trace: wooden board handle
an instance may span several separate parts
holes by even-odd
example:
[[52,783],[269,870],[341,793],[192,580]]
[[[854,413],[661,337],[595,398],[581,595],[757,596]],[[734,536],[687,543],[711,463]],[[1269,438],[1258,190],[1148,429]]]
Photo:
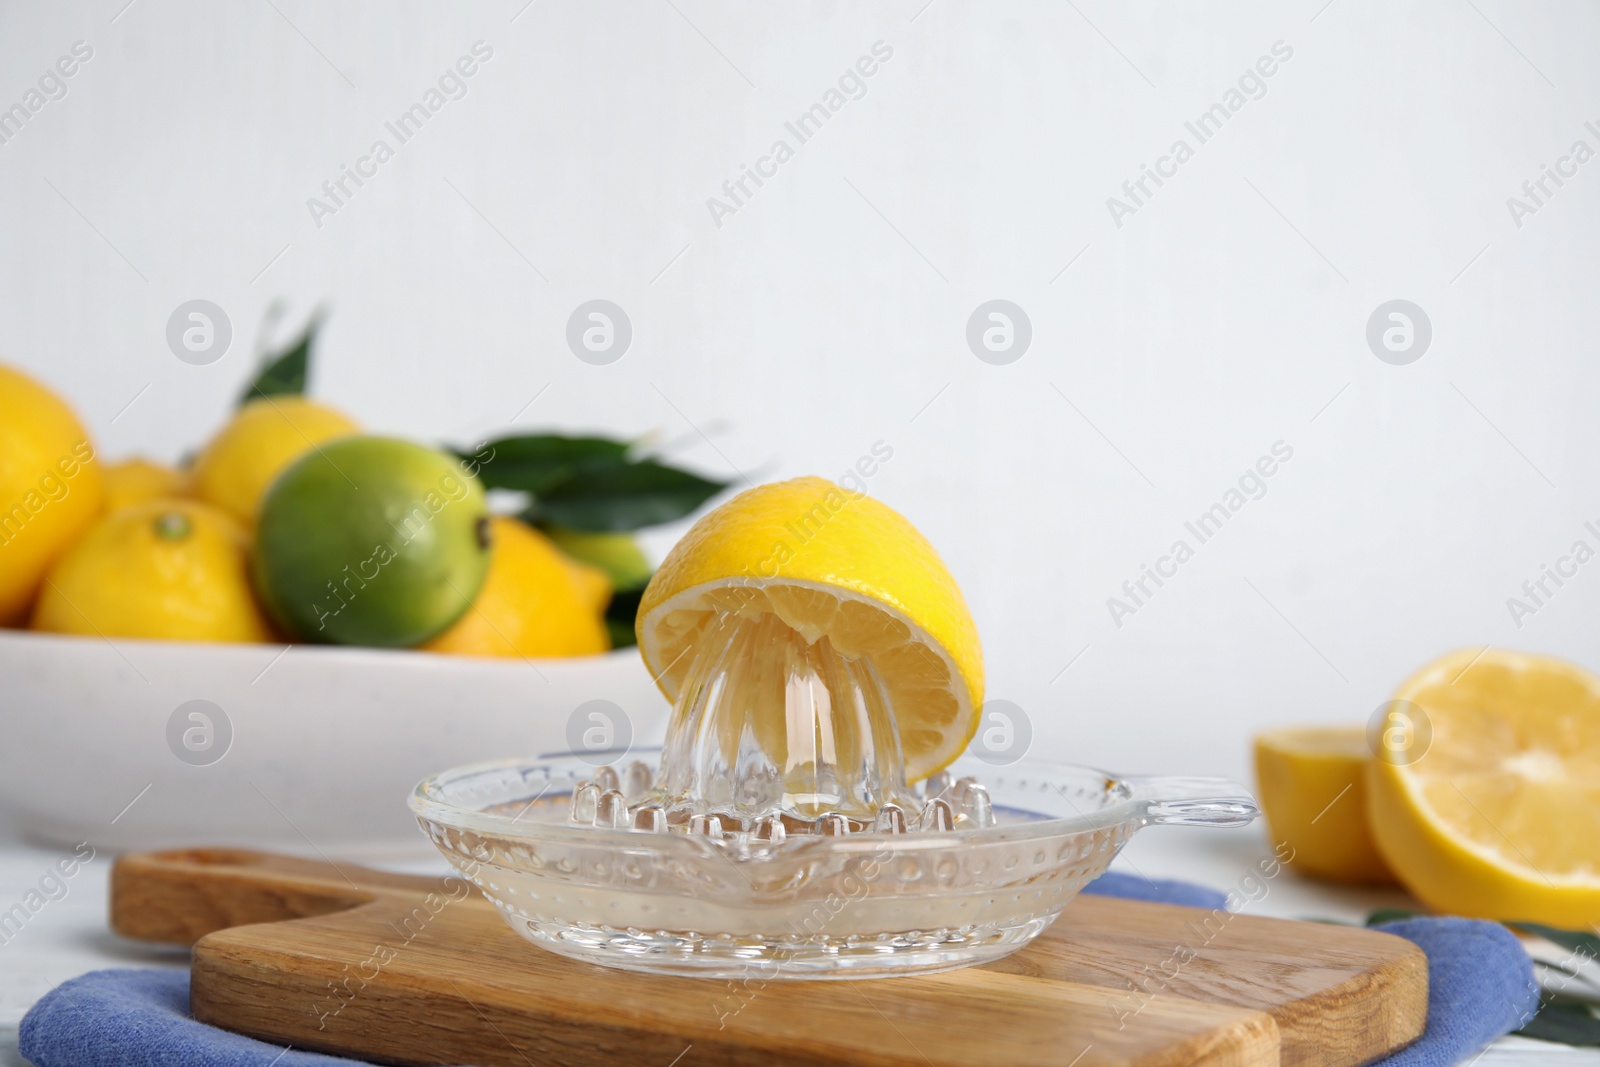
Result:
[[442,879],[392,874],[346,864],[311,861],[239,849],[203,848],[125,855],[117,859],[111,873],[110,924],[115,933],[135,939],[188,946],[207,934],[229,927],[322,915],[362,906],[382,897],[436,890]]

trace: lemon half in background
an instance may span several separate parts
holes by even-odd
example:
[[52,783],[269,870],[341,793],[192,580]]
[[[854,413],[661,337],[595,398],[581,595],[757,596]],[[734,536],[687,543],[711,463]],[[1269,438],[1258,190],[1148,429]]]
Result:
[[1294,851],[1289,865],[1308,874],[1345,883],[1379,885],[1394,884],[1394,877],[1369,834],[1366,766],[1372,755],[1365,729],[1354,727],[1289,727],[1257,735],[1254,753],[1259,798],[1273,843],[1285,843]]
[[983,663],[976,627],[955,581],[929,542],[900,514],[864,494],[850,493],[822,478],[808,477],[751,488],[701,518],[670,552],[643,593],[636,632],[644,660],[667,699],[675,701],[699,646],[721,613],[778,619],[811,644],[826,638],[845,659],[868,657],[884,684],[900,734],[907,781],[917,781],[945,767],[961,753],[977,729],[983,695]]
[[1570,929],[1600,923],[1600,679],[1577,666],[1553,658],[1492,649],[1460,651],[1429,664],[1400,686],[1393,703],[1417,721],[1396,724],[1397,732],[1429,738],[1426,745],[1382,747],[1368,764],[1369,822],[1375,842],[1391,868],[1420,900],[1439,912],[1508,921],[1532,921]]

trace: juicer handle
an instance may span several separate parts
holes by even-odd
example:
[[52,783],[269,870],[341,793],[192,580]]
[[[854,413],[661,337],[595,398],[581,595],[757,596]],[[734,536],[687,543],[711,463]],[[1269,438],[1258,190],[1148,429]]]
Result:
[[1228,779],[1199,777],[1123,777],[1119,781],[1128,788],[1135,799],[1144,802],[1144,824],[1171,824],[1231,827],[1248,825],[1261,813],[1253,796],[1241,785]]

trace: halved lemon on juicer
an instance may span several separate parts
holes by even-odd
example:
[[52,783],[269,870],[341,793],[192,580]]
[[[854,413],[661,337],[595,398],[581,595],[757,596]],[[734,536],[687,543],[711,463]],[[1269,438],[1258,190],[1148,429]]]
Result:
[[[871,665],[893,712],[908,782],[918,781],[946,767],[964,750],[977,729],[983,696],[983,663],[976,626],[955,581],[932,546],[903,516],[880,502],[817,477],[806,477],[749,489],[701,518],[668,555],[643,594],[636,627],[641,654],[663,693],[676,704],[704,644],[714,641],[729,619],[789,631],[810,647],[826,644],[844,660]],[[783,746],[782,708],[756,723],[763,745]],[[771,643],[775,667],[793,653],[790,640]]]

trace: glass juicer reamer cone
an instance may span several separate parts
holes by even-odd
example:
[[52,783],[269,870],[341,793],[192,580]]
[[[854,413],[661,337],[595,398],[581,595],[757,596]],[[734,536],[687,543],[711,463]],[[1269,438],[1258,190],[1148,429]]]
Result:
[[1134,831],[1155,822],[1238,827],[1259,814],[1247,790],[1223,779],[1118,777],[1081,767],[1021,759],[996,767],[969,755],[915,786],[906,784],[894,709],[869,659],[843,657],[824,636],[810,643],[777,618],[720,615],[694,657],[659,753],[572,753],[462,767],[423,780],[409,801],[423,829],[457,871],[477,885],[516,932],[549,950],[586,961],[641,971],[722,978],[850,978],[933,972],[1000,958],[1035,938],[1084,885],[1103,872]]

